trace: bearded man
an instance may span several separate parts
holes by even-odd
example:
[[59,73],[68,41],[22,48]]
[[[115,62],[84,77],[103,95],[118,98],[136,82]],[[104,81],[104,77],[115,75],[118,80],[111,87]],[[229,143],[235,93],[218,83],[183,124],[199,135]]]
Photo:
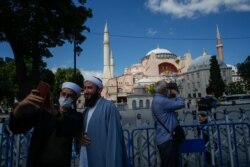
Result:
[[119,112],[113,102],[101,97],[103,86],[101,79],[92,76],[85,79],[84,84],[84,88],[85,106],[83,122],[83,129],[84,131],[80,138],[81,149],[80,154],[80,163],[79,167],[123,167],[128,166],[127,155],[124,139],[123,132],[121,125]]

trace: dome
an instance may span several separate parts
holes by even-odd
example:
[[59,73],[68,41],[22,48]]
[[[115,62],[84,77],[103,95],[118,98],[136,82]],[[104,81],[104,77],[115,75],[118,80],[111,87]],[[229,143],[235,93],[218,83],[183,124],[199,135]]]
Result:
[[[188,71],[193,71],[197,70],[202,69],[210,68],[210,63],[211,55],[209,55],[205,52],[204,51],[203,55],[195,59],[190,65],[187,70]],[[217,59],[218,63],[220,67],[227,67],[225,63]]]
[[159,54],[172,54],[169,50],[157,47],[157,48],[150,51],[145,55],[151,55],[149,54],[155,53],[156,55]]
[[145,87],[139,83],[138,83],[134,85],[134,89],[143,89]]
[[227,64],[227,68],[228,67],[232,68],[232,72],[233,70],[236,74],[238,71],[238,70],[236,66],[229,64]]

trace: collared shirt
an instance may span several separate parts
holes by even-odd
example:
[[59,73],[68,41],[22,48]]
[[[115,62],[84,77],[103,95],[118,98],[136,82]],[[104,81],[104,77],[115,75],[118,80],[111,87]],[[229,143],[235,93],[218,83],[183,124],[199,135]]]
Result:
[[[176,96],[176,98],[168,98],[162,94],[156,93],[154,96],[151,107],[152,111],[165,126],[171,131],[179,124],[177,118],[175,111],[177,110],[185,107],[185,102],[184,98],[179,95]],[[158,121],[154,117],[155,122],[155,126],[156,130],[155,135],[155,141],[157,145],[161,144],[168,140],[172,139],[171,134],[166,131]]]

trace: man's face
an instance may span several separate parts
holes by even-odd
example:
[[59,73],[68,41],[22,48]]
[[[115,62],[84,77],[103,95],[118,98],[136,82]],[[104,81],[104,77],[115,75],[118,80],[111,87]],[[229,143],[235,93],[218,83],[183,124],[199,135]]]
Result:
[[70,89],[66,88],[64,88],[60,93],[60,97],[69,98],[73,99],[74,100],[77,98],[75,93]]
[[85,82],[84,83],[84,96],[86,101],[90,100],[95,96],[99,94],[99,90],[97,86],[93,83],[88,81],[87,81]]
[[207,118],[207,116],[203,115],[200,114],[199,117],[199,122],[202,123],[206,122]]
[[84,83],[84,89],[85,105],[87,107],[93,107],[96,103],[97,101],[100,97],[101,89],[99,89],[94,83],[87,81],[85,82]]

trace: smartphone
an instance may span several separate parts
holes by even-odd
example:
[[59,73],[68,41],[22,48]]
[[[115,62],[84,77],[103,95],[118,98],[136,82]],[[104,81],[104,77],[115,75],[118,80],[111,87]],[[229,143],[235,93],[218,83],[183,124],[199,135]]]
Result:
[[46,99],[49,93],[49,88],[50,88],[49,84],[43,81],[40,81],[36,89],[39,91],[39,96],[44,97],[42,98]]

